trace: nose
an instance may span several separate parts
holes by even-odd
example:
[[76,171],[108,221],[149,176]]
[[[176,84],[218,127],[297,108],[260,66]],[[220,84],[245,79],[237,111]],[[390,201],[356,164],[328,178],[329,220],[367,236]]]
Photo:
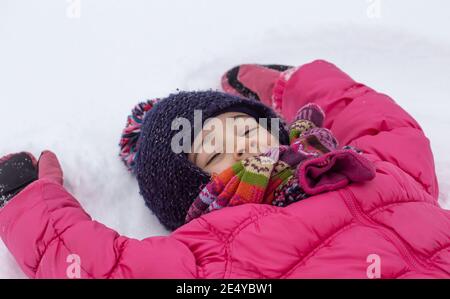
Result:
[[257,143],[255,140],[244,140],[246,141],[242,143],[237,146],[233,154],[233,157],[235,161],[240,161],[247,158],[258,154]]
[[238,150],[240,151],[236,151],[233,153],[233,157],[235,161],[240,161],[246,158],[246,156],[247,156],[243,150]]

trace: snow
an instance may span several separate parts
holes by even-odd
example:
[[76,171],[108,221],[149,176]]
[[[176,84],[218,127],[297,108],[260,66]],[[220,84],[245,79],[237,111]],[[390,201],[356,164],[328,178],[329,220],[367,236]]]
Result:
[[[450,106],[450,3],[446,1],[369,0],[325,1],[250,0],[204,1],[82,0],[79,19],[76,8],[77,0],[58,1],[0,0],[0,155],[25,149],[38,156],[42,149],[51,149],[58,155],[65,172],[65,185],[93,218],[131,237],[140,238],[168,233],[148,210],[139,195],[136,181],[126,170],[118,158],[118,141],[128,113],[138,101],[151,97],[161,97],[180,89],[196,89],[219,88],[219,79],[224,71],[239,63],[276,63],[298,65],[319,58],[331,60],[357,80],[391,96],[419,121],[431,141],[440,187],[440,205],[450,209],[450,142],[446,136],[450,130],[449,110]],[[20,278],[25,277],[4,245],[0,241],[0,278]]]

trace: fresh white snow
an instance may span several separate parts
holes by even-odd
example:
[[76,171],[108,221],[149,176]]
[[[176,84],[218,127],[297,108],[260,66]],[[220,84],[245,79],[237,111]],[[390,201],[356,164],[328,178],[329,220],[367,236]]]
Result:
[[[450,124],[450,2],[443,0],[354,0],[338,1],[238,0],[216,1],[72,0],[35,1],[31,0],[0,0],[0,155],[27,149],[38,156],[41,150],[51,149],[58,155],[65,173],[65,185],[93,218],[131,237],[140,238],[168,233],[144,205],[135,180],[126,170],[117,156],[119,138],[129,112],[138,101],[151,97],[161,97],[180,89],[197,89],[218,88],[221,74],[234,65],[242,63],[276,63],[298,65],[320,58],[332,61],[357,80],[391,96],[419,121],[431,141],[440,185],[440,202],[443,207],[450,209],[450,142],[448,137]],[[25,277],[4,245],[0,241],[0,278],[18,278]],[[77,19],[77,3],[82,5]]]

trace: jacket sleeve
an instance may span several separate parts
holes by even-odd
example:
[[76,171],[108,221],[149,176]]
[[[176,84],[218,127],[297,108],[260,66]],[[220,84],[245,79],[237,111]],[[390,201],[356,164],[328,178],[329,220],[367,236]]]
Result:
[[5,207],[0,210],[0,236],[24,272],[31,278],[177,278],[195,278],[197,274],[193,255],[186,245],[169,236],[161,237],[152,237],[142,240],[138,240],[121,236],[115,231],[92,219],[82,208],[75,198],[65,190],[63,186],[46,179],[41,179],[29,185],[11,200]]
[[438,186],[430,143],[417,121],[389,97],[355,81],[331,63],[321,60],[317,60],[301,66],[295,70],[285,84],[282,96],[282,103],[281,112],[288,120],[292,119],[299,108],[310,102],[314,102],[321,106],[326,114],[325,127],[331,129],[341,145],[352,145],[360,148],[367,153],[375,155],[380,159],[394,164],[407,173],[423,186],[426,192],[436,199],[438,198]]

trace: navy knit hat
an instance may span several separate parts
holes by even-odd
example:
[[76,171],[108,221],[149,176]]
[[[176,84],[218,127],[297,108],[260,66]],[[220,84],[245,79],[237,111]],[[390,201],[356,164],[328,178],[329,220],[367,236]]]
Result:
[[[127,125],[120,145],[122,149],[121,156],[126,165],[136,174],[141,194],[147,205],[167,229],[174,230],[184,224],[185,219],[188,209],[201,190],[202,185],[208,183],[211,176],[189,161],[186,153],[176,153],[171,149],[172,137],[179,131],[171,129],[172,121],[180,116],[186,119],[194,126],[194,110],[201,110],[203,122],[209,118],[225,112],[244,112],[256,118],[268,118],[267,128],[270,132],[271,118],[280,118],[273,110],[256,100],[252,100],[217,91],[197,91],[193,92],[179,92],[157,101],[150,101],[138,104],[133,111],[133,115],[129,117]],[[288,134],[282,121],[280,121],[279,140],[281,144],[288,144]]]

